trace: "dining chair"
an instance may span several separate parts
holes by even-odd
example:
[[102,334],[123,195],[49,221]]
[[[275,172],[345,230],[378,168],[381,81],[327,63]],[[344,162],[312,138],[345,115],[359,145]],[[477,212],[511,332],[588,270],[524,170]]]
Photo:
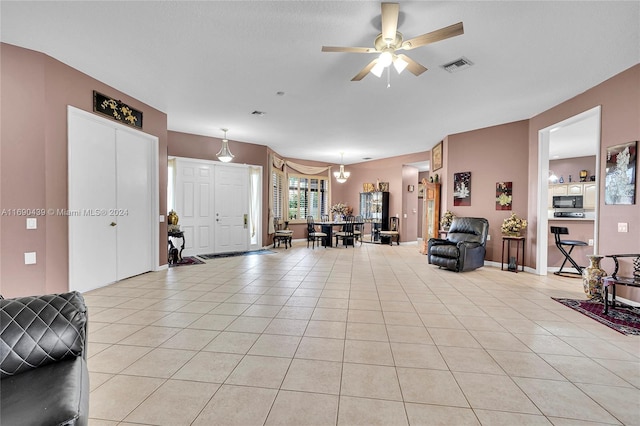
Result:
[[276,242],[279,248],[281,242],[284,242],[285,246],[285,249],[287,249],[287,246],[292,247],[292,238],[293,232],[292,230],[282,229],[283,224],[280,217],[274,217],[274,229],[275,231],[273,237],[273,248],[276,248]]
[[389,230],[384,230],[380,231],[380,236],[385,238],[389,240],[389,244],[392,245],[394,237],[398,246],[399,244],[399,236],[400,238],[399,229],[399,218],[393,216],[389,218]]
[[355,239],[360,241],[360,245],[362,245],[362,238],[364,231],[364,223],[363,218],[361,215],[357,215],[356,217],[355,215],[354,231],[354,235]]
[[346,219],[341,231],[335,233],[336,241],[336,246],[338,246],[338,240],[342,240],[345,246],[347,246],[350,244],[355,247],[355,241],[354,226],[355,218],[352,216],[348,216]]
[[[327,234],[316,230],[313,216],[307,216],[307,249],[309,246],[309,242],[312,241],[312,249],[314,249],[316,242],[320,245],[320,241],[324,242],[327,237]],[[324,245],[326,249],[326,241]]]

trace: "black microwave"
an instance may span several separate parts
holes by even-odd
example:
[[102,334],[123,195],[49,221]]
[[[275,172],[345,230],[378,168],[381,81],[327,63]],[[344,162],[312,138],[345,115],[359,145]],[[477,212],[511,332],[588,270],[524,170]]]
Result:
[[583,209],[583,196],[576,196],[573,195],[569,196],[553,196],[553,208],[574,208]]

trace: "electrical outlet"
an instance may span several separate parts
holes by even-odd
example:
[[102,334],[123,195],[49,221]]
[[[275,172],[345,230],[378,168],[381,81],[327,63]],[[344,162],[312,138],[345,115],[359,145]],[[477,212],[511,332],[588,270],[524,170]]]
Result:
[[593,246],[594,244],[594,239],[590,239],[589,238],[588,243],[589,246]]
[[26,221],[26,229],[32,230],[33,229],[37,229],[37,218],[27,218]]
[[618,223],[618,232],[620,233],[624,233],[628,232],[628,223]]
[[36,252],[26,252],[28,253],[24,253],[24,261],[25,265],[34,264],[36,264]]
[[491,237],[489,233],[487,236],[487,241],[490,241],[491,239]]

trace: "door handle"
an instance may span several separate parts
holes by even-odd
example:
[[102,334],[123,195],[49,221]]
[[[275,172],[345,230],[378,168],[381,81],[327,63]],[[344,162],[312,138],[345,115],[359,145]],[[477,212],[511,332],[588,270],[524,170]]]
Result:
[[118,223],[112,222],[110,224],[111,227],[115,227],[117,224]]
[[248,225],[248,214],[244,214],[244,229],[247,229]]

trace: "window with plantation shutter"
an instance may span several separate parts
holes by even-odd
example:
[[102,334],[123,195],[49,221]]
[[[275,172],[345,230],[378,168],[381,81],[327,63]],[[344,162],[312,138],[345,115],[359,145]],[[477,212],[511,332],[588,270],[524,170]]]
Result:
[[284,209],[285,201],[285,176],[283,172],[279,170],[273,170],[272,175],[273,214],[274,217],[285,218],[285,213]]
[[307,216],[313,216],[316,221],[320,221],[322,215],[328,213],[328,182],[327,178],[321,177],[315,177],[300,175],[294,175],[290,174],[288,178],[288,220],[293,221],[305,221]]

